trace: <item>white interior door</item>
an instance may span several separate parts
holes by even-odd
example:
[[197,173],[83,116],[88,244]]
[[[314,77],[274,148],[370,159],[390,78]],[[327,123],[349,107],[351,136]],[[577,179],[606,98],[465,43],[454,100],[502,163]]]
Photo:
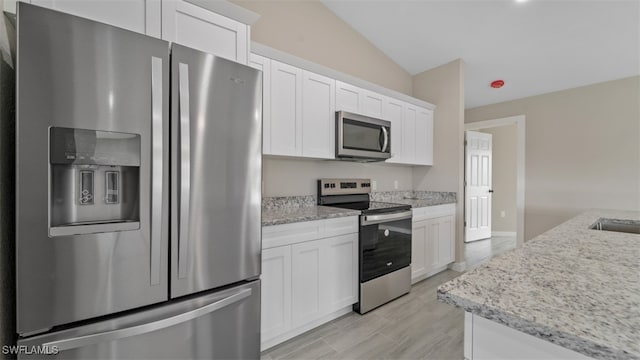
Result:
[[492,135],[473,131],[466,131],[465,164],[465,242],[488,238],[491,237],[491,224],[492,180],[491,176],[492,172]]

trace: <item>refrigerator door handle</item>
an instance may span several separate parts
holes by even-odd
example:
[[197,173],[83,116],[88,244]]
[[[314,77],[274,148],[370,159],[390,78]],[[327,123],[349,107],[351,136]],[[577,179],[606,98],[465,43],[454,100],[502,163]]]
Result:
[[189,81],[189,69],[188,64],[183,63],[179,63],[179,95],[180,129],[180,193],[179,226],[178,253],[178,278],[185,278],[187,275],[187,262],[188,260],[187,247],[189,240],[190,197],[190,118]]
[[157,57],[152,57],[151,91],[152,119],[152,193],[151,216],[151,261],[150,268],[151,280],[151,285],[155,285],[160,284],[161,262],[162,224],[163,206],[162,208],[163,184],[163,96],[162,59]]
[[101,343],[148,333],[159,330],[190,321],[223,308],[251,296],[252,292],[252,288],[245,288],[223,299],[194,310],[167,318],[139,325],[116,330],[109,331],[66,339],[49,342],[42,345],[45,349],[55,349],[62,351],[84,347],[94,344]]

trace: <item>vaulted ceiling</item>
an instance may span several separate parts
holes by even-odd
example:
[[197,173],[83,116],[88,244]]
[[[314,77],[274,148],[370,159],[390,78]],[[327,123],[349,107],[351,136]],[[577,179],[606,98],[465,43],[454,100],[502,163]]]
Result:
[[[471,108],[640,74],[640,0],[531,0],[527,1],[501,0],[488,1],[482,0],[467,1],[449,0],[378,1],[362,0],[321,0],[327,7],[411,74],[416,74],[460,58],[465,61],[465,108]],[[490,82],[497,79],[505,80],[505,86],[497,90],[490,87]]]

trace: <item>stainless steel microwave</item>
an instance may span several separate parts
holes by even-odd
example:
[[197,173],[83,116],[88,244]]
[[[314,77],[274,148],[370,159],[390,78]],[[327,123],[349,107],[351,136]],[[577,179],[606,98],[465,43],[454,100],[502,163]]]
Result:
[[345,111],[336,111],[336,158],[346,160],[369,161],[383,161],[391,157],[391,122]]

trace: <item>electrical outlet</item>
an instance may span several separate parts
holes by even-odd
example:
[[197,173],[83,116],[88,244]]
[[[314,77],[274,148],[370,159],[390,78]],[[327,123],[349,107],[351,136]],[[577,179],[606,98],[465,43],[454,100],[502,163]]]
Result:
[[500,213],[501,218],[505,218],[506,217],[506,213],[503,209]]
[[399,187],[398,181],[396,180],[394,180],[394,188],[396,191]]
[[371,183],[371,188],[372,190],[376,190],[377,188],[377,182],[374,180],[372,180]]

